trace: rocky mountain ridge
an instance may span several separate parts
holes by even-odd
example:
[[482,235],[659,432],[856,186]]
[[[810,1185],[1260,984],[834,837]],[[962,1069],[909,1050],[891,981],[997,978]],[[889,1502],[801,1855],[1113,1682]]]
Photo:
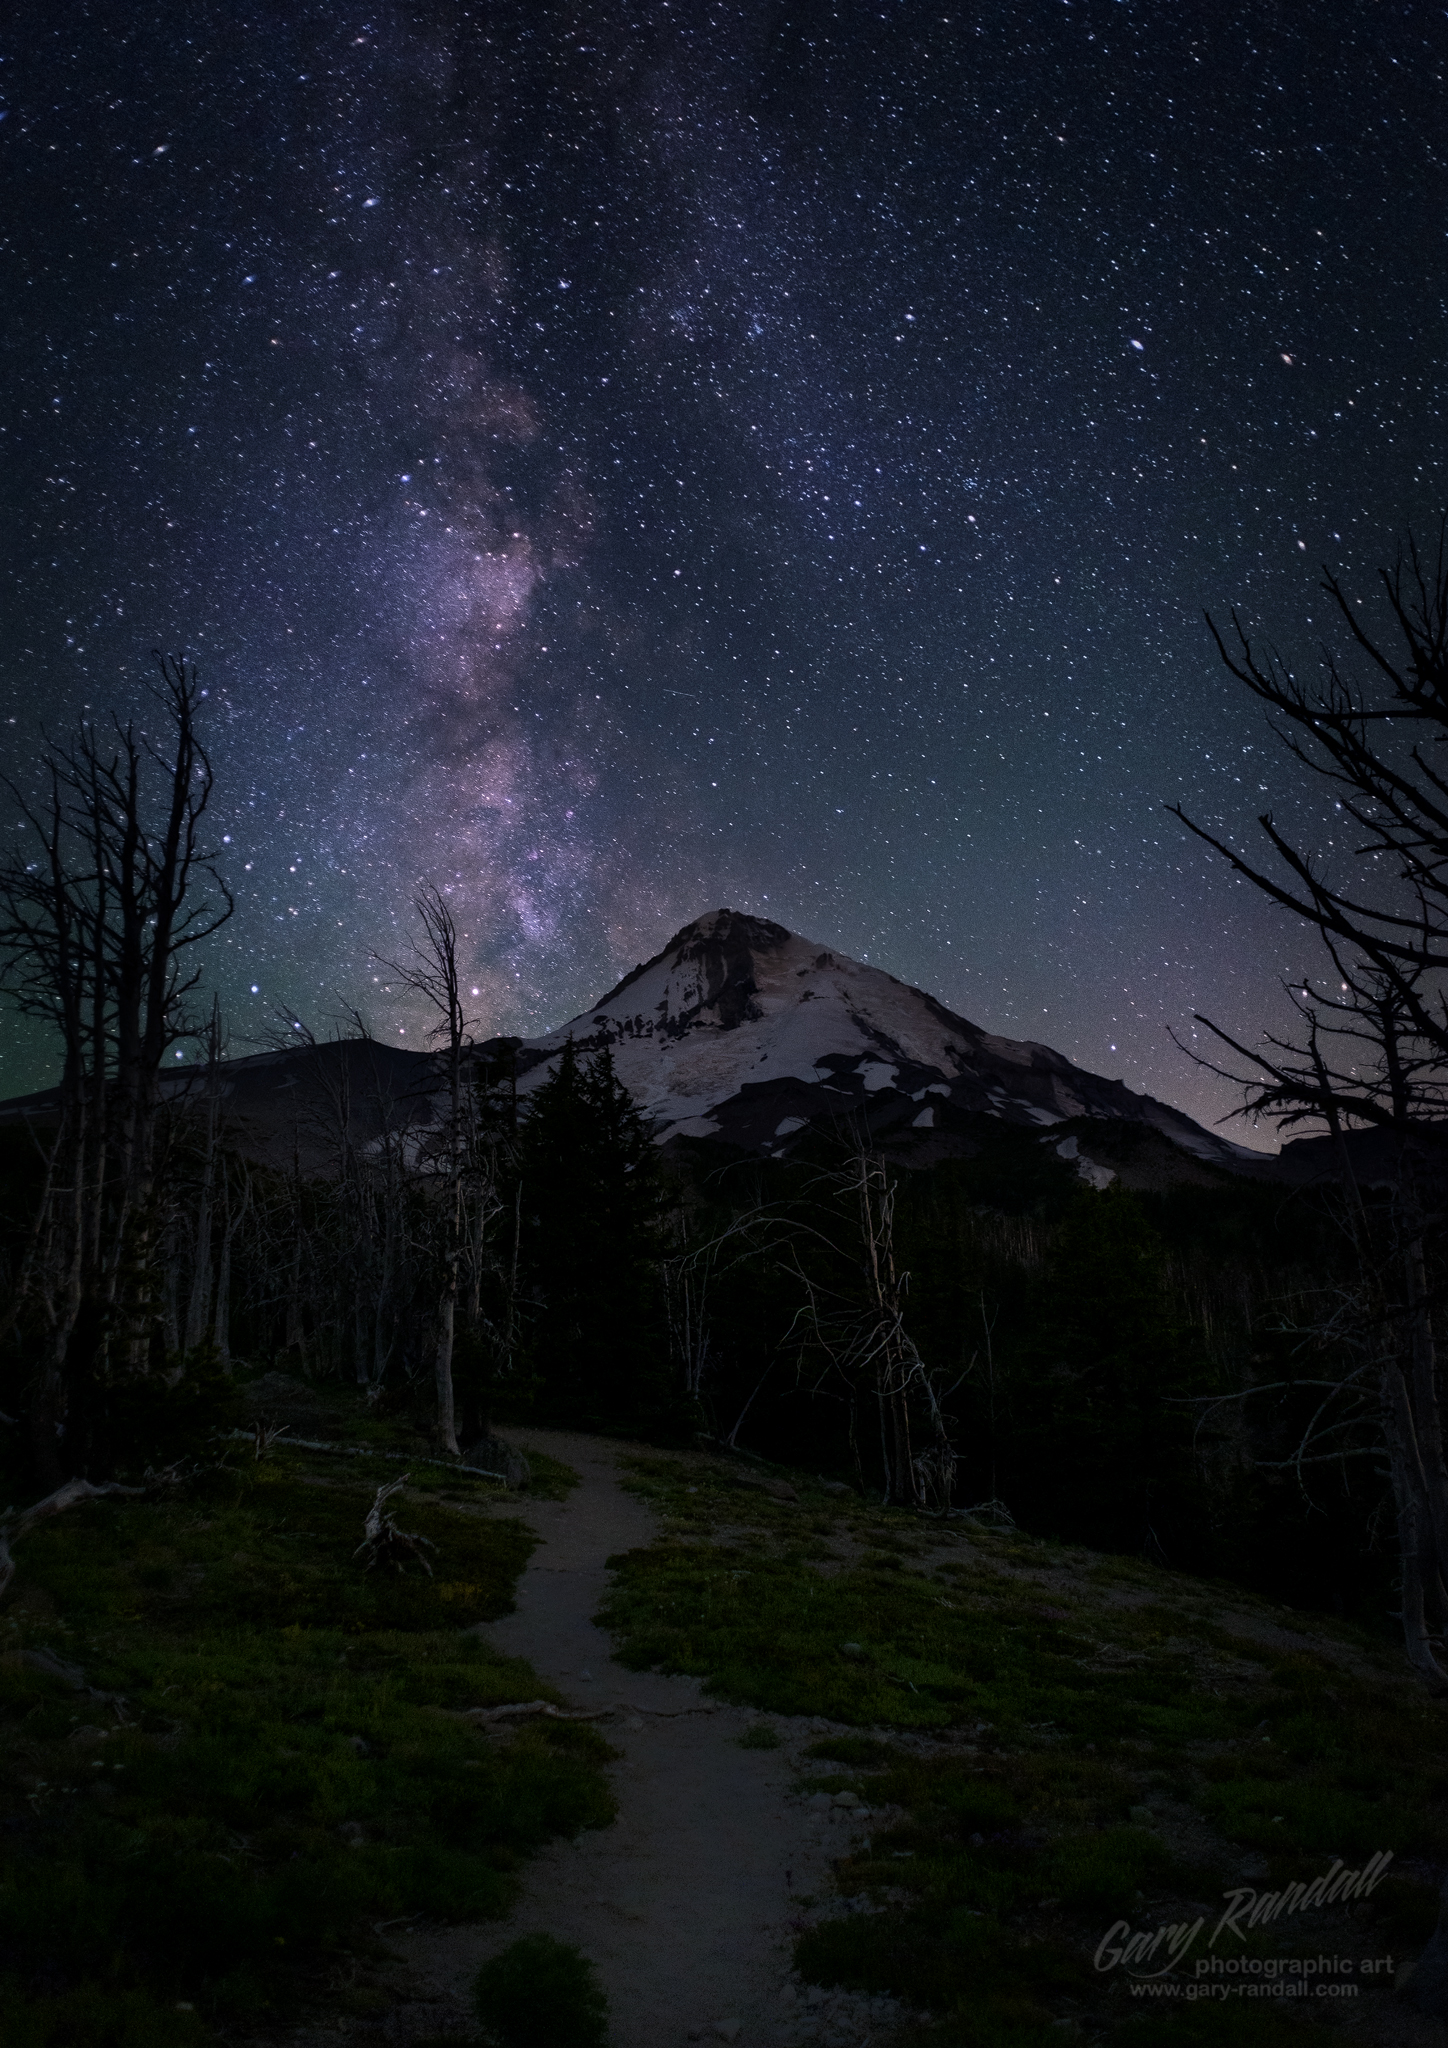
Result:
[[[1041,1131],[1078,1120],[1145,1127],[1188,1161],[1222,1172],[1257,1172],[1265,1157],[1205,1130],[1177,1109],[1078,1067],[1047,1045],[994,1036],[886,972],[795,934],[778,924],[723,907],[688,924],[591,1007],[548,1035],[524,1042],[517,1053],[521,1090],[536,1086],[571,1037],[581,1053],[610,1048],[618,1074],[653,1123],[657,1142],[715,1138],[763,1155],[788,1153],[811,1128],[848,1122],[909,1163],[925,1164],[968,1148],[981,1115]],[[1116,1169],[1093,1163],[1079,1138],[1064,1136],[1059,1145],[1085,1175],[1104,1186]]]

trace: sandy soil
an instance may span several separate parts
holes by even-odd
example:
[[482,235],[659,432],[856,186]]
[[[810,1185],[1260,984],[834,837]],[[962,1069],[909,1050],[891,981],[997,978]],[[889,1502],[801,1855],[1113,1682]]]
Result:
[[616,1460],[631,1447],[561,1432],[510,1432],[525,1454],[531,1443],[573,1467],[583,1482],[562,1502],[520,1501],[518,1510],[542,1538],[518,1589],[517,1612],[480,1630],[505,1653],[524,1657],[576,1707],[609,1713],[595,1725],[623,1755],[611,1769],[620,1812],[614,1825],[547,1848],[527,1866],[521,1903],[507,1924],[421,1931],[405,1945],[422,2001],[443,2011],[465,2009],[472,1977],[483,1960],[525,1932],[547,1931],[591,1956],[608,1993],[616,2048],[676,2048],[697,2039],[779,2044],[821,2039],[853,2043],[882,2037],[895,2013],[868,2001],[810,1996],[790,1978],[789,1951],[806,1901],[829,1893],[829,1866],[850,1841],[850,1822],[812,1812],[788,1792],[801,1749],[830,1724],[780,1720],[784,1746],[775,1750],[742,1750],[737,1739],[757,1716],[705,1699],[696,1680],[627,1671],[610,1660],[610,1641],[591,1619],[606,1589],[606,1558],[654,1539],[654,1518],[619,1483]]

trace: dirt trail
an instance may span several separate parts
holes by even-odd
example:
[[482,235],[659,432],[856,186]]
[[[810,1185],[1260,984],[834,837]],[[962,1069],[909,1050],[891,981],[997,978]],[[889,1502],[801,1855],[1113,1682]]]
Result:
[[561,1432],[526,1431],[511,1437],[525,1453],[530,1443],[571,1465],[583,1481],[563,1502],[519,1501],[519,1511],[542,1539],[518,1587],[516,1613],[481,1630],[502,1652],[525,1657],[578,1708],[613,1710],[598,1726],[623,1757],[611,1769],[620,1812],[614,1825],[550,1846],[527,1867],[520,1905],[506,1924],[418,1934],[408,1945],[409,1960],[432,2000],[462,2003],[481,1962],[522,1933],[542,1930],[575,1944],[593,1959],[608,1993],[616,2048],[678,2048],[691,2039],[783,2044],[817,2037],[820,2022],[844,2028],[840,2040],[869,2038],[869,2014],[806,2012],[789,1980],[791,1933],[801,1897],[827,1891],[829,1863],[847,1846],[848,1830],[810,1814],[788,1791],[800,1750],[827,1723],[779,1721],[786,1745],[774,1751],[740,1749],[737,1737],[758,1717],[705,1699],[696,1680],[628,1671],[610,1660],[610,1639],[591,1621],[607,1586],[606,1557],[653,1540],[657,1526],[646,1506],[621,1490],[616,1461],[632,1447]]

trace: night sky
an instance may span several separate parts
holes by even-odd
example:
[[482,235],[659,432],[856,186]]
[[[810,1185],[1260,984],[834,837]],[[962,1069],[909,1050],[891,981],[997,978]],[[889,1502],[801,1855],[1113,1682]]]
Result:
[[[1237,604],[1296,652],[1325,624],[1320,564],[1357,585],[1444,501],[1445,15],[1440,7],[1345,3],[1175,7],[1096,0],[838,6],[187,4],[27,6],[0,62],[3,576],[0,707],[9,765],[25,780],[40,722],[136,700],[153,646],[191,654],[211,694],[218,819],[239,910],[212,956],[237,1051],[289,1006],[318,1026],[355,1001],[382,1035],[418,1044],[420,1022],[375,983],[370,951],[396,952],[419,881],[448,887],[474,962],[479,1031],[556,1026],[692,917],[724,903],[763,914],[921,985],[987,1028],[1036,1040],[1204,1116],[1229,1106],[1166,1037],[1197,1006],[1250,1033],[1269,1010],[1276,976],[1311,959],[1304,937],[1206,860],[1162,806],[1173,800],[1235,833],[1269,802],[1324,848],[1332,827],[1296,803],[1251,707],[1216,664],[1200,614]],[[34,1044],[7,1024],[0,1093],[40,1079]]]

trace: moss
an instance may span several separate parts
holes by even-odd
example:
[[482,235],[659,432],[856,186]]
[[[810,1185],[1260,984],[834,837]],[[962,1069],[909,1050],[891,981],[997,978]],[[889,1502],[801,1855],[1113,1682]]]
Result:
[[24,1562],[27,1581],[45,1588],[74,1627],[87,1628],[124,1608],[147,1626],[241,1624],[254,1627],[429,1630],[466,1627],[511,1611],[513,1586],[535,1543],[522,1522],[458,1514],[439,1501],[409,1497],[397,1513],[401,1526],[428,1539],[431,1576],[421,1568],[363,1570],[355,1560],[375,1483],[352,1473],[317,1473],[292,1456],[209,1474],[188,1488],[185,1507],[110,1501],[94,1504],[83,1518],[58,1521],[27,1539]]

